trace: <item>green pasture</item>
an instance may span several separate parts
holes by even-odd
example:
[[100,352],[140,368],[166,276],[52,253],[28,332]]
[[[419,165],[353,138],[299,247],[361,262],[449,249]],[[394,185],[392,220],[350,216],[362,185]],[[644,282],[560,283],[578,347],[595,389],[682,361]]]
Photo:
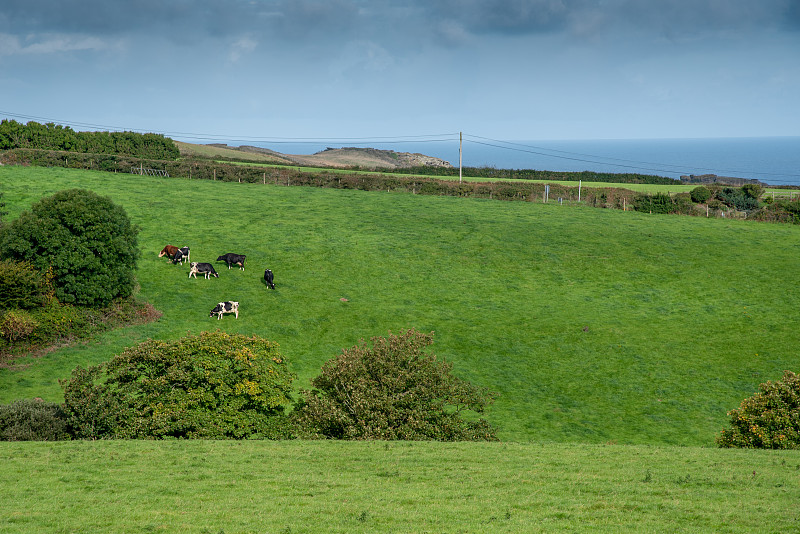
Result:
[[85,441],[48,443],[0,443],[0,531],[7,533],[137,532],[232,533],[379,533],[383,532],[456,533],[583,532],[636,533],[642,532],[747,533],[797,532],[800,528],[800,451],[764,451],[674,447],[496,443],[356,442]]
[[[90,342],[23,359],[15,369],[0,369],[0,402],[36,397],[57,401],[62,397],[58,382],[77,365],[97,364],[145,338],[173,338],[212,329],[261,335],[280,344],[305,388],[326,360],[363,338],[411,327],[435,333],[434,353],[454,363],[455,374],[500,393],[487,415],[504,441],[698,445],[713,446],[715,434],[726,424],[726,413],[767,380],[781,378],[784,369],[798,370],[800,297],[794,283],[800,264],[800,227],[731,220],[652,215],[576,206],[174,179],[62,169],[1,167],[0,183],[11,219],[41,197],[65,188],[84,187],[113,198],[140,227],[139,295],[164,313],[157,323],[112,331]],[[230,270],[217,263],[220,279],[187,279],[188,267],[171,265],[156,256],[165,244],[192,247],[192,261],[209,261],[226,252],[248,254],[246,271]],[[209,319],[209,310],[222,299],[240,301],[240,318]],[[267,290],[261,278],[266,267],[273,269],[278,290]]]

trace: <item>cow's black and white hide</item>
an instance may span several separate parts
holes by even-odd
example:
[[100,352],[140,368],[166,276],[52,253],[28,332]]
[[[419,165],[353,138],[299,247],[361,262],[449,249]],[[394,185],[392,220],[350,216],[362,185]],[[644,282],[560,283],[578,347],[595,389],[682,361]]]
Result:
[[275,290],[274,277],[273,273],[270,269],[266,269],[264,274],[264,278],[265,282],[269,288]]
[[172,260],[174,264],[180,264],[182,265],[184,261],[190,263],[190,247],[182,247],[176,251],[174,255]]
[[204,278],[208,279],[213,276],[218,278],[218,275],[210,263],[204,263],[192,262],[190,267],[189,276],[190,277],[194,276],[197,279],[196,273],[200,273],[204,274]]
[[246,258],[246,255],[243,255],[231,253],[227,253],[222,255],[217,258],[217,261],[224,261],[227,265],[229,270],[233,265],[238,265],[240,268],[240,270],[244,270],[244,266]]
[[234,313],[236,318],[238,319],[238,315],[239,303],[234,301],[219,302],[211,311],[209,317],[214,317],[216,314],[219,321],[224,313]]

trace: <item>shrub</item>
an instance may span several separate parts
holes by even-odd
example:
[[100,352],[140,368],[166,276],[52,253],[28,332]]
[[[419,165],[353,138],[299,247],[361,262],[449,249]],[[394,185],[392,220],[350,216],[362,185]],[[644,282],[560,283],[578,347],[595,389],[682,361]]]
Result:
[[716,193],[717,198],[726,205],[741,211],[747,211],[757,209],[759,205],[758,199],[745,194],[741,188],[726,187]]
[[0,441],[53,441],[70,439],[65,413],[60,404],[47,402],[40,399],[33,400],[19,400],[7,405],[0,405]]
[[731,410],[728,414],[730,418],[730,428],[722,430],[716,441],[720,447],[760,448],[773,449],[800,449],[800,375],[785,370],[783,379],[775,382],[769,381],[759,386],[760,391],[743,401],[738,409]]
[[74,189],[60,192],[41,200],[5,228],[0,245],[0,257],[29,262],[42,272],[51,267],[57,297],[61,302],[86,306],[104,306],[117,297],[130,297],[134,288],[134,273],[139,255],[137,244],[138,228],[132,225],[123,208],[113,203],[110,198],[100,196],[88,190]]
[[26,339],[34,333],[39,325],[39,322],[26,310],[10,310],[2,315],[0,319],[0,334],[6,340],[11,343],[17,342]]
[[639,194],[634,197],[633,206],[635,211],[661,214],[665,214],[677,212],[678,210],[670,195],[665,193],[657,193],[653,195],[647,194]]
[[764,192],[764,187],[760,184],[756,184],[752,183],[750,184],[746,184],[741,187],[741,190],[744,195],[748,197],[756,200],[760,199]]
[[126,350],[106,363],[88,369],[76,368],[69,380],[63,381],[66,411],[77,438],[98,438],[277,438],[286,436],[286,429],[280,420],[285,408],[290,402],[291,383],[294,377],[280,353],[277,344],[261,338],[220,332],[204,333],[171,341],[148,340]]
[[306,433],[313,437],[341,439],[424,440],[456,441],[463,440],[496,440],[495,431],[485,420],[467,421],[460,417],[466,411],[482,413],[486,405],[493,401],[494,395],[484,389],[451,375],[452,365],[423,351],[433,340],[433,334],[423,334],[412,329],[397,335],[372,338],[371,348],[363,341],[330,360],[323,366],[321,374],[312,380],[313,391],[302,391],[303,398],[297,405],[295,415],[300,433]]
[[695,188],[690,192],[692,201],[696,203],[701,204],[705,203],[711,196],[711,191],[707,187],[703,186],[699,186]]
[[52,280],[52,272],[49,270],[43,273],[36,269],[31,263],[26,261],[0,260],[0,309],[11,309],[18,308],[29,309],[43,306],[53,293]]

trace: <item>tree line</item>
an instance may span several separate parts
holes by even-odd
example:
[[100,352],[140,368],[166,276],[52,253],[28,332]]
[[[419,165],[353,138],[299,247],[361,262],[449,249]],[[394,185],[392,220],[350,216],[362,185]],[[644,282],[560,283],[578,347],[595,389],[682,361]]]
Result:
[[14,120],[4,119],[0,124],[0,150],[6,150],[23,148],[28,149],[54,150],[81,153],[104,154],[119,154],[145,158],[171,160],[177,159],[180,155],[177,147],[172,140],[160,134],[151,133],[94,131],[78,132],[69,127],[50,123],[43,124],[33,121],[23,124]]
[[[636,173],[606,173],[590,171],[571,172],[527,169],[499,169],[494,167],[485,166],[481,167],[462,167],[463,176],[477,176],[503,180],[514,179],[532,180],[577,181],[612,183],[660,184],[681,184],[680,180],[654,175],[648,175]],[[423,166],[394,169],[393,173],[433,176],[459,176],[459,168]]]

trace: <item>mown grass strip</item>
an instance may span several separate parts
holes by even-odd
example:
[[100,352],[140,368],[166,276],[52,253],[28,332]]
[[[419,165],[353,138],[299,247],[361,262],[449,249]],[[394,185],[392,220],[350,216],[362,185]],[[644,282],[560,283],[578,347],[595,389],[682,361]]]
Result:
[[800,451],[763,451],[665,447],[520,444],[465,444],[377,442],[330,442],[100,441],[48,443],[0,443],[0,531],[11,533],[36,532],[184,532],[188,533],[253,532],[325,533],[330,532],[700,532],[794,532],[800,525],[800,511],[796,505],[800,492]]

